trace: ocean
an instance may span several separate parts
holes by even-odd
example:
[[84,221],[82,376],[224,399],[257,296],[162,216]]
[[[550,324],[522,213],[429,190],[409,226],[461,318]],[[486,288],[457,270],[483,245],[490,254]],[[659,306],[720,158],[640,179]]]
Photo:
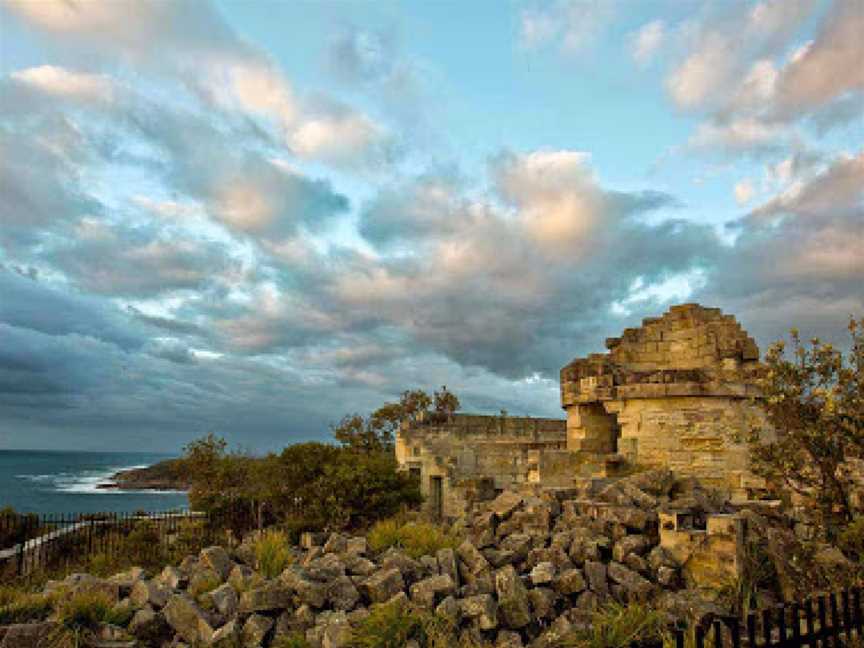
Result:
[[128,452],[124,453],[98,452],[0,450],[0,509],[10,506],[17,511],[50,514],[113,512],[119,513],[140,511],[157,512],[188,508],[187,495],[183,492],[131,491],[105,490],[97,488],[99,484],[107,482],[112,474],[123,469],[148,466],[171,456],[162,454]]

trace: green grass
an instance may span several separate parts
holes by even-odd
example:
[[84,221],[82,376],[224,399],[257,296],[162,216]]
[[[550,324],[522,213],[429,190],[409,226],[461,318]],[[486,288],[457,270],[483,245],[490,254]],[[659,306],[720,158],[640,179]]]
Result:
[[561,645],[571,648],[628,648],[632,643],[663,642],[668,636],[667,621],[661,613],[646,605],[633,603],[628,605],[611,604],[594,613],[590,628],[567,637]]
[[118,607],[105,593],[94,591],[85,591],[66,596],[58,596],[56,600],[55,619],[58,625],[50,638],[50,645],[55,648],[78,648],[86,645],[86,639],[89,634],[96,631],[103,624],[126,626],[130,620],[133,613],[131,609]]
[[410,640],[416,640],[422,648],[485,648],[487,644],[480,645],[460,637],[457,628],[444,619],[430,612],[412,607],[404,607],[396,603],[372,606],[369,615],[355,627],[350,646],[354,648],[402,648]]
[[197,599],[203,595],[214,590],[221,585],[222,582],[218,575],[215,573],[205,573],[191,579],[188,590],[189,593],[192,597]]
[[286,533],[280,530],[268,529],[257,538],[254,544],[254,550],[258,572],[268,579],[274,578],[283,572],[293,561],[289,539]]
[[9,586],[0,586],[0,625],[40,621],[47,617],[52,608],[52,599],[40,593]]
[[434,556],[439,549],[446,548],[456,548],[461,542],[461,538],[455,534],[446,530],[440,526],[425,522],[410,522],[404,523],[397,519],[390,519],[377,522],[369,531],[367,538],[370,549],[375,552],[380,552],[392,547],[399,548],[414,559],[426,555]]

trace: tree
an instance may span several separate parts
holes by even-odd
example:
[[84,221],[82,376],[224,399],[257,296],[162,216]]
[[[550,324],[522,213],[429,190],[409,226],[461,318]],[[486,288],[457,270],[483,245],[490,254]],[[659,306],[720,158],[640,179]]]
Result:
[[771,346],[765,358],[766,372],[763,384],[765,412],[776,433],[776,441],[759,440],[758,431],[754,429],[749,437],[753,471],[772,484],[782,484],[804,501],[832,540],[853,517],[851,498],[853,483],[849,468],[851,461],[864,457],[864,319],[857,322],[852,318],[849,326],[851,345],[846,356],[831,345],[814,338],[809,345],[802,344],[797,330],[791,332],[791,357],[787,356],[785,343],[780,341]]
[[457,396],[448,390],[445,384],[441,389],[434,392],[434,410],[437,415],[445,420],[449,420],[453,413],[460,408],[460,402]]

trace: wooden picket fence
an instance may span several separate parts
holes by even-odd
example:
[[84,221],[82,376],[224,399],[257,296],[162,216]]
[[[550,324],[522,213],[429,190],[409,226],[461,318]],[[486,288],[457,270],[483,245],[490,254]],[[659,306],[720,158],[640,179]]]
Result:
[[[862,612],[861,589],[856,587],[837,592],[814,595],[801,602],[780,605],[748,614],[743,621],[736,617],[715,618],[709,625],[700,625],[695,628],[695,648],[785,648],[837,648],[858,645],[863,646],[864,616]],[[686,630],[678,627],[675,638],[676,648],[685,648],[688,643]]]

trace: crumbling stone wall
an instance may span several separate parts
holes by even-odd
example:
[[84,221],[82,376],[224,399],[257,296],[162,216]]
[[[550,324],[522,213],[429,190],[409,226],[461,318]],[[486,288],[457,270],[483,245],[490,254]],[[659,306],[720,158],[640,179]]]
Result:
[[404,423],[396,437],[396,457],[401,468],[412,472],[419,478],[428,511],[435,517],[455,518],[460,516],[473,500],[490,498],[503,489],[531,483],[572,485],[571,456],[566,449],[566,422],[562,419],[455,414],[445,421],[422,421],[415,423]]
[[621,337],[606,339],[607,353],[575,359],[561,370],[561,404],[567,412],[567,448],[585,459],[582,465],[596,476],[605,476],[609,454],[618,454],[629,463],[650,467],[668,467],[680,476],[693,476],[706,485],[727,491],[732,497],[745,498],[749,489],[760,484],[747,472],[748,456],[746,447],[733,441],[733,435],[752,425],[765,427],[762,409],[752,400],[760,395],[757,381],[760,371],[758,347],[731,315],[695,304],[674,306],[660,318],[645,318],[641,327],[626,329]]

